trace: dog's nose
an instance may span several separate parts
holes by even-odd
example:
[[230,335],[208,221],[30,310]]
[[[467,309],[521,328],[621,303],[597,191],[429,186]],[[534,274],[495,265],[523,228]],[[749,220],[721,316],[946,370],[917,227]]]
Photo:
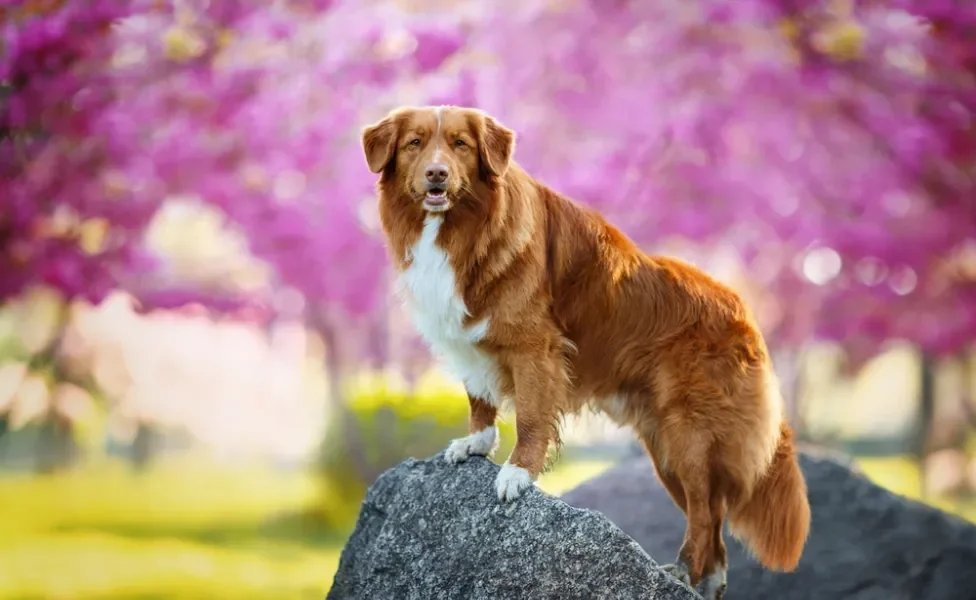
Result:
[[445,182],[449,173],[447,166],[439,163],[434,163],[426,165],[425,174],[427,182],[431,184],[441,184]]

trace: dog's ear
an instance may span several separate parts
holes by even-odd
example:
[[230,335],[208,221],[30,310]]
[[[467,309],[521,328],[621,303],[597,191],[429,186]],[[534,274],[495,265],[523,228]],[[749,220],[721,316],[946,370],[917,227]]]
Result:
[[368,167],[372,173],[381,173],[394,157],[399,130],[399,120],[397,115],[391,113],[382,120],[363,129],[362,136],[362,144]]
[[481,113],[479,117],[478,138],[479,157],[485,175],[492,177],[500,177],[504,175],[510,164],[514,152],[515,142],[515,136],[514,132],[501,124],[489,115]]

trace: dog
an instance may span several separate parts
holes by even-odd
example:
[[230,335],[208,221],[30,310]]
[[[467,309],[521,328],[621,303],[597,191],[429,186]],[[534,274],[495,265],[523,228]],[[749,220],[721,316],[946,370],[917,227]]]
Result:
[[464,106],[400,107],[362,131],[362,146],[369,171],[379,175],[377,186],[381,222],[397,277],[418,331],[432,350],[463,383],[469,400],[469,436],[451,441],[444,456],[454,464],[473,456],[490,456],[497,444],[496,416],[504,404],[514,407],[517,441],[494,481],[499,501],[511,502],[535,481],[545,465],[550,446],[558,443],[561,417],[592,408],[633,429],[650,456],[660,480],[687,517],[686,533],[675,562],[663,568],[710,599],[720,600],[726,588],[725,520],[768,570],[794,571],[805,545],[811,519],[806,488],[766,343],[751,313],[737,294],[691,264],[669,257],[647,255],[600,214],[556,192],[525,172],[514,160],[515,133],[485,112]]

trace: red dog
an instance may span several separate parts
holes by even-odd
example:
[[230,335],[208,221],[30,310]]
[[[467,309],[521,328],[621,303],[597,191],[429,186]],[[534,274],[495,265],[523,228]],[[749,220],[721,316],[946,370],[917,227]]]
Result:
[[701,590],[706,599],[720,599],[726,587],[726,552],[721,533],[725,517],[767,569],[794,570],[801,556],[809,529],[810,509],[766,344],[749,311],[734,292],[691,265],[670,258],[644,255],[630,239],[599,216],[533,179],[513,161],[514,133],[481,111],[455,107],[401,108],[363,131],[362,143],[370,171],[381,175],[378,185],[381,219],[402,287],[409,300],[417,330],[464,383],[470,401],[469,436],[452,441],[445,456],[453,463],[492,452],[497,442],[496,415],[503,402],[512,402],[516,414],[517,443],[495,480],[499,499],[510,502],[534,482],[544,465],[550,444],[559,442],[559,417],[590,405],[633,428],[646,448],[666,489],[687,517],[686,534],[676,562],[666,569]]

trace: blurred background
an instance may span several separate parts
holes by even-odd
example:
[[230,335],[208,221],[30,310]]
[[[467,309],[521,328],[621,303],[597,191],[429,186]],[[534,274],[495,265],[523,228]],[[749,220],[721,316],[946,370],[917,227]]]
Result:
[[[776,358],[792,423],[805,441],[851,454],[870,478],[894,491],[976,520],[976,131],[976,6],[959,1],[680,0],[275,0],[237,3],[200,0],[20,0],[0,6],[0,599],[323,598],[367,487],[379,474],[406,458],[431,456],[466,429],[467,403],[461,387],[434,364],[390,293],[390,272],[378,226],[373,184],[359,146],[360,129],[400,104],[450,103],[482,107],[518,132],[517,161],[557,189],[598,208],[649,251],[673,254],[695,262],[739,290],[755,309]],[[539,486],[556,495],[606,468],[632,445],[632,437],[597,415],[567,422],[566,448]],[[497,459],[505,458],[515,436],[509,415]]]

